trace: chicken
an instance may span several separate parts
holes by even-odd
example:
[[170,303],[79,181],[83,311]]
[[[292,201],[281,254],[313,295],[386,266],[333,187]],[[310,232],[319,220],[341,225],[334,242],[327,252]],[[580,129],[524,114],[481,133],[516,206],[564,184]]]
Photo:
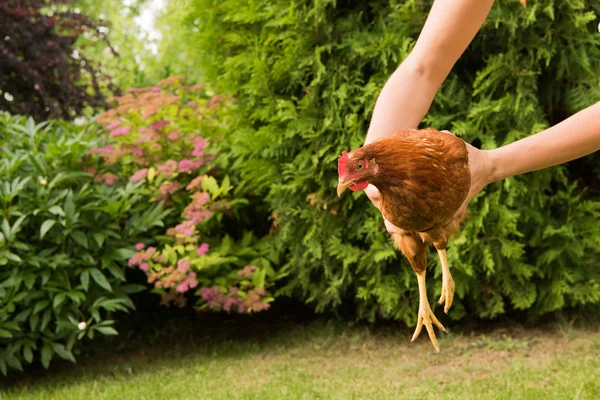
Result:
[[428,128],[420,130],[404,129],[348,153],[344,151],[338,160],[338,197],[348,188],[353,191],[364,190],[370,183],[380,191],[380,210],[385,218],[397,228],[392,237],[396,245],[408,260],[417,275],[420,298],[417,325],[411,341],[417,340],[424,324],[434,347],[439,354],[439,346],[432,323],[445,332],[444,327],[435,316],[427,299],[426,286],[427,248],[432,243],[440,256],[442,271],[442,290],[439,304],[444,304],[444,310],[447,314],[453,302],[455,285],[448,266],[446,248],[450,237],[459,231],[460,219],[458,211],[469,192],[471,181],[468,160],[468,152],[465,142],[452,134]]

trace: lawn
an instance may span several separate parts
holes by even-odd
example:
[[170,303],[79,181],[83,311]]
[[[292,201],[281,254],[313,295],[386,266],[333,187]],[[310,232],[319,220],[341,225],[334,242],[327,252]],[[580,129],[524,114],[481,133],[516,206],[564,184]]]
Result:
[[553,323],[527,329],[516,326],[508,328],[495,327],[467,332],[445,334],[440,339],[442,353],[437,355],[423,333],[416,343],[410,343],[411,330],[386,326],[371,329],[318,320],[285,322],[263,319],[248,325],[245,319],[199,321],[187,326],[175,323],[158,332],[148,330],[110,345],[100,344],[89,354],[81,356],[77,365],[60,363],[47,372],[38,370],[11,379],[0,393],[0,399],[54,399],[59,400],[82,399],[365,399],[429,398],[440,399],[600,399],[600,324],[574,328],[570,325]]

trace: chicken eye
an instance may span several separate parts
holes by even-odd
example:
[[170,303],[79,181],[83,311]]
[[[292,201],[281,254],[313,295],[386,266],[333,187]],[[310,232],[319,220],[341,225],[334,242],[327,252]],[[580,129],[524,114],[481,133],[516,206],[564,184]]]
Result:
[[357,172],[358,171],[361,171],[363,168],[363,163],[361,162],[359,162],[356,167]]

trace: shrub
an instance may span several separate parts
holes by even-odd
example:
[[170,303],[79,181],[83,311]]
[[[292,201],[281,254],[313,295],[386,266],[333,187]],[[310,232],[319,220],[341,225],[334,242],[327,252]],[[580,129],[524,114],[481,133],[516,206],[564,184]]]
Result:
[[[416,280],[407,262],[391,247],[380,216],[362,193],[336,199],[336,159],[342,151],[363,144],[372,107],[385,81],[414,45],[432,2],[380,0],[370,2],[318,1],[285,2],[226,0],[186,0],[176,6],[188,10],[176,32],[185,36],[207,81],[223,93],[235,95],[238,120],[226,136],[231,158],[240,160],[240,174],[266,201],[279,220],[275,234],[285,251],[289,278],[281,293],[304,299],[318,310],[331,310],[352,302],[361,319],[392,318],[414,324],[418,298]],[[451,246],[448,255],[456,283],[456,300],[450,316],[457,319],[468,315],[489,319],[517,308],[535,317],[554,310],[600,301],[597,255],[600,238],[600,225],[594,223],[600,210],[600,203],[591,196],[598,187],[597,177],[574,163],[510,179],[491,186],[472,203],[463,233]],[[524,10],[517,0],[497,2],[480,32],[441,89],[423,125],[447,129],[484,148],[493,148],[533,133],[600,99],[600,89],[595,72],[600,66],[600,36],[597,32],[599,5],[579,0],[568,2],[534,1]],[[441,291],[439,279],[429,279],[430,295]],[[441,276],[436,256],[430,257],[434,276]]]
[[201,85],[185,86],[183,77],[170,77],[158,83],[156,87],[129,90],[128,94],[113,99],[115,106],[97,118],[109,131],[105,145],[92,151],[102,157],[104,167],[96,176],[96,181],[117,180],[136,182],[136,190],[150,204],[159,202],[172,210],[173,219],[169,219],[167,231],[157,235],[148,235],[144,241],[138,244],[138,252],[129,260],[129,265],[144,271],[165,305],[175,304],[181,306],[187,304],[184,294],[195,288],[197,308],[240,312],[259,311],[267,308],[272,299],[267,290],[277,276],[272,264],[278,262],[276,255],[263,240],[259,240],[254,233],[261,234],[261,230],[244,221],[244,212],[251,202],[243,186],[238,186],[236,174],[231,175],[225,164],[215,162],[220,136],[226,132],[229,122],[228,110],[230,101],[222,96],[215,96]]
[[93,183],[93,176],[85,171],[81,162],[94,145],[97,130],[90,126],[80,127],[62,122],[44,122],[37,125],[31,118],[13,117],[6,113],[0,113],[0,173],[3,179],[0,189],[2,212],[0,224],[0,371],[6,375],[8,367],[22,369],[22,364],[39,358],[46,369],[55,355],[74,362],[73,348],[84,338],[92,339],[97,335],[116,335],[112,315],[116,312],[135,308],[128,294],[143,290],[144,286],[125,283],[126,260],[134,253],[134,246],[151,227],[160,226],[165,213],[158,204],[147,206],[132,183],[118,188]]
[[52,2],[45,0],[0,0],[0,71],[0,108],[14,114],[30,115],[38,121],[50,118],[63,118],[68,119],[78,115],[88,107],[95,109],[106,106],[103,89],[113,89],[110,80],[101,71],[96,63],[86,57],[85,52],[77,45],[80,36],[90,39],[106,41],[106,49],[116,55],[114,49],[106,39],[103,31],[108,29],[105,21],[94,21],[86,16],[67,8],[74,0],[56,0]]

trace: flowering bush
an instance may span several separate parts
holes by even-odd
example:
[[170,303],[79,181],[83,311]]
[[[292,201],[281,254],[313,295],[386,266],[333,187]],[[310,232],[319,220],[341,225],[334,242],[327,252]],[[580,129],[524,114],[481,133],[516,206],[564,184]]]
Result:
[[233,188],[231,174],[215,162],[219,138],[227,127],[229,118],[228,107],[230,100],[222,96],[215,96],[202,85],[185,86],[183,77],[171,77],[158,83],[156,87],[130,90],[125,96],[108,99],[117,105],[99,116],[97,121],[104,125],[109,132],[103,147],[96,148],[91,152],[102,160],[101,168],[91,164],[90,171],[96,174],[96,182],[111,185],[128,182],[136,183],[140,195],[148,197],[149,202],[160,202],[173,211],[166,232],[156,233],[137,246],[137,251],[129,261],[130,267],[138,268],[146,274],[156,293],[162,296],[162,304],[184,306],[187,300],[186,294],[193,293],[197,298],[197,309],[225,310],[243,313],[267,309],[273,299],[266,289],[276,276],[272,265],[278,261],[266,243],[266,239],[260,240],[250,232],[240,233],[239,211],[249,203],[244,193]]

